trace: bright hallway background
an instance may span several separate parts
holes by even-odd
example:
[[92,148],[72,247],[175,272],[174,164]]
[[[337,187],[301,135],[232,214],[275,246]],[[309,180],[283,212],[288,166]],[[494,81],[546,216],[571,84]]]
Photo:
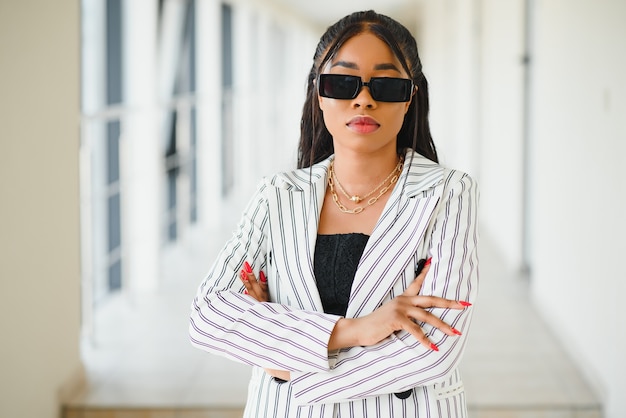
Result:
[[[416,34],[430,88],[432,129],[444,164],[467,171],[480,181],[482,235],[492,246],[505,272],[526,272],[532,310],[537,312],[599,398],[606,418],[625,418],[626,333],[622,330],[620,307],[626,287],[621,258],[626,252],[626,185],[621,171],[626,149],[626,25],[626,3],[622,0],[387,0],[372,1],[206,0],[0,0],[0,118],[2,125],[0,236],[0,330],[0,417],[59,417],[61,405],[86,386],[89,354],[99,343],[97,315],[120,303],[133,315],[146,299],[169,289],[163,275],[196,271],[180,262],[207,263],[204,251],[235,225],[239,212],[261,175],[294,166],[305,79],[317,40],[327,25],[351,11],[372,7],[400,20]],[[118,317],[121,339],[124,331],[125,316]],[[543,343],[528,339],[528,351]]]

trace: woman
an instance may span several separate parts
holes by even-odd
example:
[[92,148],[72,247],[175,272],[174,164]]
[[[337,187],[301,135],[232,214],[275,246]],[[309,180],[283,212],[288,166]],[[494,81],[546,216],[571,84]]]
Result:
[[190,329],[192,343],[201,349],[255,366],[249,386],[245,417],[467,417],[463,386],[457,369],[464,347],[477,288],[477,185],[468,175],[439,166],[428,123],[428,92],[414,38],[402,24],[372,11],[351,14],[330,27],[320,40],[309,76],[299,149],[299,169],[264,179],[246,209],[236,234],[227,242],[200,288],[192,306]]

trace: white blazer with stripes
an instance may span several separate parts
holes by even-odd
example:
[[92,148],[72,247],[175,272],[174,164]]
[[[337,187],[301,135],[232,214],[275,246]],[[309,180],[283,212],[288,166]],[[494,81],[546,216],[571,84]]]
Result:
[[[457,367],[463,354],[473,308],[463,310],[431,309],[436,315],[463,333],[460,337],[450,337],[425,323],[420,325],[439,349],[438,353],[423,346],[403,330],[372,346],[348,348],[329,353],[326,344],[339,316],[324,314],[313,271],[313,260],[320,212],[327,184],[330,158],[309,168],[278,174],[263,180],[245,210],[236,232],[221,251],[200,287],[192,305],[189,330],[192,344],[203,350],[254,366],[245,413],[245,417],[467,417],[465,394]],[[474,302],[478,286],[477,231],[478,188],[474,180],[466,174],[445,168],[408,150],[402,173],[368,241],[354,278],[346,317],[364,316],[402,292],[414,279],[418,259],[432,257],[432,264],[422,287],[421,294]],[[244,288],[237,276],[245,261],[249,261],[257,277],[262,269],[267,275],[271,302],[259,303],[243,293]],[[291,382],[280,383],[264,372],[263,368],[291,370]]]

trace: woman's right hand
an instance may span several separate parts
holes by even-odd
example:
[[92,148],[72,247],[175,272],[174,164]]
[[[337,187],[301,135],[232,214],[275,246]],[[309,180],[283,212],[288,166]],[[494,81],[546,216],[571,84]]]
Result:
[[374,345],[397,331],[404,330],[410,333],[423,345],[437,352],[437,346],[428,339],[421,328],[416,322],[425,322],[439,329],[448,335],[453,336],[462,335],[459,331],[447,324],[439,318],[426,310],[428,308],[434,308],[463,309],[471,304],[467,302],[451,300],[433,296],[423,296],[419,295],[422,284],[430,267],[428,264],[403,293],[366,316],[357,318],[343,318],[339,320],[331,336],[329,343],[329,350],[359,345],[364,346]]
[[269,291],[267,283],[267,279],[263,271],[261,271],[259,280],[257,280],[249,263],[246,261],[240,273],[239,277],[245,287],[245,293],[251,296],[259,302],[269,302]]

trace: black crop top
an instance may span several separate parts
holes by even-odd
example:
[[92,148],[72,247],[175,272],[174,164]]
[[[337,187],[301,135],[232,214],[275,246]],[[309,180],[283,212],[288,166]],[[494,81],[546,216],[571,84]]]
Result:
[[358,264],[370,236],[360,233],[350,233],[348,234],[318,235],[315,249],[314,264],[314,270],[317,286],[325,313],[345,316],[350,295],[352,285]]

